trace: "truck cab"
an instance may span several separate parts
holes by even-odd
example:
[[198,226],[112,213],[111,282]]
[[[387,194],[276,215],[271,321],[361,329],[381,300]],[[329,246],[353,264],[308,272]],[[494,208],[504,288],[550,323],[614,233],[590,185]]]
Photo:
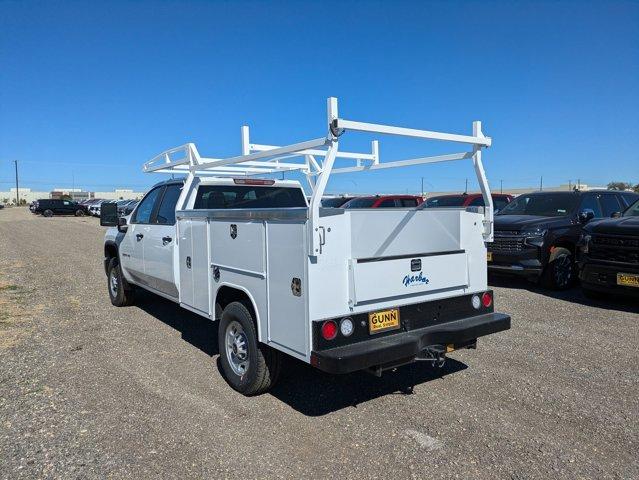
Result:
[[[116,204],[103,204],[100,224],[111,227],[105,236],[105,265],[111,302],[117,306],[132,305],[136,288],[143,288],[175,302],[190,311],[219,323],[218,345],[223,374],[232,387],[247,396],[264,392],[276,382],[286,354],[335,375],[364,369],[379,376],[387,369],[420,360],[432,365],[442,365],[448,354],[462,348],[475,348],[480,337],[509,329],[510,316],[495,312],[493,293],[487,288],[486,242],[492,240],[492,203],[481,161],[481,148],[491,144],[476,122],[472,136],[422,131],[344,121],[337,116],[336,99],[328,99],[329,126],[328,136],[283,147],[249,143],[247,126],[242,129],[242,155],[223,159],[201,157],[193,143],[167,150],[145,164],[145,172],[186,173],[185,179],[159,182],[144,196],[129,218],[118,218]],[[475,145],[473,152],[409,160],[408,165],[473,157],[477,175],[486,191],[485,208],[425,209],[415,205],[388,209],[341,209],[321,207],[321,200],[330,174],[406,166],[407,160],[381,163],[375,141],[370,153],[340,152],[338,138],[350,130],[443,139]],[[299,181],[268,178],[269,174],[296,169],[306,175],[311,192],[309,202]],[[336,167],[335,159],[356,160],[355,167]]]
[[628,192],[594,190],[592,191],[559,191],[536,192],[520,195],[501,210],[495,217],[495,240],[488,245],[488,271],[494,273],[523,276],[535,281],[540,281],[548,289],[563,290],[572,286],[577,276],[576,260],[577,244],[580,238],[582,227],[595,219],[607,217],[626,208],[629,203],[639,198],[639,195]]
[[587,297],[598,297],[604,294],[619,294],[639,299],[639,199],[621,214],[613,218],[592,221],[584,227],[580,245],[579,259],[580,275],[582,290]]

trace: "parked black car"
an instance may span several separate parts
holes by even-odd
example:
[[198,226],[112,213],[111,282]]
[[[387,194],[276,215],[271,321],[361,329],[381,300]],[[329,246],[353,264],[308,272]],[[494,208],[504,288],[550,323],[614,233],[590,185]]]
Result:
[[631,206],[618,218],[596,220],[584,226],[579,255],[580,278],[583,292],[586,296],[595,297],[605,292],[622,294],[639,298],[639,200]]
[[33,209],[33,213],[39,213],[46,217],[50,217],[54,215],[68,215],[83,216],[89,213],[88,212],[87,207],[76,202],[59,199],[41,199],[36,201]]
[[125,206],[123,212],[122,216],[127,216],[132,213],[136,206],[138,205],[139,201],[135,200],[133,200]]
[[521,275],[536,281],[540,280],[545,287],[556,289],[565,289],[570,287],[577,276],[575,257],[583,226],[594,218],[609,217],[627,208],[630,204],[639,199],[639,195],[629,192],[602,191],[572,192],[539,192],[521,195],[505,207],[495,216],[494,231],[494,242],[488,245],[488,271],[494,273],[505,273]]

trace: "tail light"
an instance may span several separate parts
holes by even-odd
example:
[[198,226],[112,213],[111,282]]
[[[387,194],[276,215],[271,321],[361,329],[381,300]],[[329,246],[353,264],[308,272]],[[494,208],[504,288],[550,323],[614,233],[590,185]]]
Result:
[[489,292],[484,292],[481,298],[482,302],[482,303],[485,308],[487,308],[491,306],[493,302],[492,294]]
[[333,340],[337,336],[338,328],[337,323],[332,320],[327,320],[322,324],[321,331],[322,336],[326,340]]

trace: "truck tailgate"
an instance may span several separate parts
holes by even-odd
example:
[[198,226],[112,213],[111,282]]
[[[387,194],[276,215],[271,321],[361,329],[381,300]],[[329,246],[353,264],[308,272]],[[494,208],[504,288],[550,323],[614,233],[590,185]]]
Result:
[[398,257],[364,258],[351,260],[350,264],[349,287],[351,299],[355,305],[362,303],[388,298],[423,294],[427,292],[442,291],[468,286],[469,281],[468,274],[467,255],[462,249],[446,252],[439,252],[426,254],[406,255]]

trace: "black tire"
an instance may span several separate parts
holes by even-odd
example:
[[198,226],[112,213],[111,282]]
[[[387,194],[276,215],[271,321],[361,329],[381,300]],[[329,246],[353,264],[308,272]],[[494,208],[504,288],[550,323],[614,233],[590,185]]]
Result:
[[82,209],[79,209],[75,212],[75,216],[78,217],[82,217],[86,214],[85,213]]
[[569,288],[574,284],[576,273],[574,257],[568,249],[563,248],[559,248],[557,253],[552,260],[546,267],[542,275],[542,285],[553,290],[565,290]]
[[132,305],[134,301],[134,289],[128,283],[122,274],[118,259],[114,257],[110,260],[107,272],[107,284],[110,300],[113,305],[119,307]]
[[45,217],[52,217],[53,215],[53,211],[49,209],[45,209],[47,210],[44,210],[43,215]]
[[[279,376],[281,368],[281,355],[278,351],[258,342],[256,326],[250,311],[242,302],[231,302],[223,311],[219,326],[218,342],[221,366],[226,380],[233,389],[247,396],[264,393],[274,386]],[[244,370],[233,359],[241,361],[241,355],[246,355]],[[236,348],[238,344],[244,345],[241,349]],[[235,348],[235,358],[233,352]]]

